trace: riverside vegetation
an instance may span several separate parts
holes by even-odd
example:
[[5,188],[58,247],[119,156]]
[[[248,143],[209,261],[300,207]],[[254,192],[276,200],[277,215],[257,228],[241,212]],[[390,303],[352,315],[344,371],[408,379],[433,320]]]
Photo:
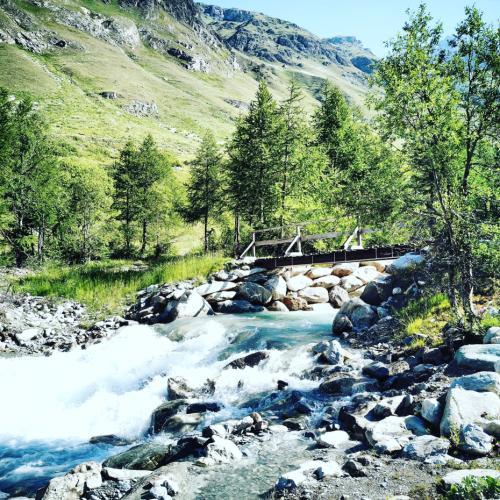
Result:
[[[264,493],[292,498],[329,498],[334,495],[405,493],[422,498],[495,498],[499,494],[497,453],[498,425],[498,266],[500,262],[498,214],[499,28],[485,24],[478,9],[469,7],[454,34],[443,43],[443,31],[422,4],[410,17],[382,60],[370,63],[371,91],[367,100],[377,113],[371,122],[329,81],[317,89],[318,101],[313,107],[299,77],[291,81],[276,100],[270,80],[262,73],[254,99],[239,117],[224,145],[208,129],[186,176],[177,157],[147,133],[121,144],[104,165],[67,161],[73,147],[48,131],[43,111],[30,96],[0,89],[0,233],[4,263],[33,269],[12,281],[15,294],[3,300],[2,348],[23,353],[72,352],[36,361],[39,380],[23,376],[5,386],[7,438],[22,441],[19,451],[7,443],[4,487],[11,495],[32,493],[51,478],[81,463],[68,474],[56,478],[38,492],[37,498],[102,500],[150,498],[234,498],[249,487],[248,499]],[[282,269],[271,273],[225,257],[244,245],[253,230],[335,217],[337,230],[373,225],[379,229],[366,237],[369,245],[411,241],[419,251],[387,264]],[[203,15],[212,19],[199,33],[213,25],[225,35],[223,42],[240,48],[261,17],[245,18],[235,34],[230,31],[243,14],[203,7]],[[177,257],[175,239],[187,229],[192,236],[194,225],[199,244],[192,255]],[[16,383],[43,407],[36,426],[29,419],[31,407],[16,403]],[[10,381],[22,358],[1,360],[2,380]],[[76,398],[55,411],[68,389],[56,374],[65,371]],[[429,481],[441,469],[444,483],[422,489],[422,477]],[[265,50],[250,55],[281,61],[264,39]],[[337,247],[339,240],[304,248],[313,252]],[[53,303],[59,296],[86,304],[92,315],[73,302]],[[49,405],[41,399],[45,384],[53,388]],[[75,444],[61,455],[58,438]],[[289,468],[275,450],[284,448],[290,457]],[[36,463],[42,463],[40,474],[23,473]],[[470,467],[478,456],[480,469],[451,471]],[[97,423],[87,417],[98,410],[102,416]],[[326,230],[329,223],[317,222],[318,231]],[[122,373],[124,355],[131,369]],[[406,484],[399,479],[398,469],[405,471]],[[254,485],[244,481],[252,469]],[[137,291],[137,302],[126,310]]]

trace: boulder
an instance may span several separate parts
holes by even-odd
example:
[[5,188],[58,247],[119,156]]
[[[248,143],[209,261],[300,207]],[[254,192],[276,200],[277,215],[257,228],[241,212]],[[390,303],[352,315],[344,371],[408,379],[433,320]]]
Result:
[[240,285],[238,292],[240,298],[249,302],[256,305],[264,305],[269,303],[272,299],[272,292],[266,288],[256,283],[251,282],[247,282]]
[[280,276],[273,276],[265,282],[263,286],[267,289],[272,293],[272,301],[280,301],[286,296],[287,292],[287,285],[284,279]]
[[288,296],[283,299],[284,306],[285,305],[289,311],[293,311],[310,310],[310,306],[308,304],[306,300],[300,297],[290,297]]
[[340,334],[345,332],[349,332],[353,330],[353,326],[350,320],[347,315],[343,314],[339,314],[337,313],[334,319],[332,326],[332,332],[335,334]]
[[237,284],[233,282],[214,281],[214,282],[205,284],[198,286],[195,290],[199,295],[204,296],[208,296],[220,292],[224,291],[228,291],[236,289]]
[[349,434],[344,431],[341,430],[337,431],[327,432],[321,435],[316,439],[317,445],[321,448],[338,448],[342,445],[349,441]]
[[101,464],[94,462],[87,462],[76,466],[70,472],[63,476],[53,478],[45,488],[42,496],[36,495],[42,500],[80,500],[81,495],[86,491],[100,487],[102,484],[101,470],[102,470]]
[[15,334],[15,338],[20,344],[24,344],[29,342],[33,340],[39,336],[43,334],[43,332],[42,328],[36,327],[32,327],[34,328],[29,328],[24,330],[21,332]]
[[344,374],[340,373],[336,373],[322,382],[319,387],[320,391],[324,393],[339,396],[347,396],[352,394],[354,385],[361,382],[363,380]]
[[424,461],[432,456],[447,455],[451,443],[446,439],[437,437],[430,435],[423,435],[417,437],[405,445],[403,449],[403,455],[410,459]]
[[460,377],[452,381],[451,388],[460,387],[467,390],[479,392],[493,392],[500,396],[500,376],[498,373],[485,371],[486,372],[478,372],[471,375]]
[[365,284],[366,284],[380,277],[380,274],[375,267],[369,266],[364,266],[359,268],[353,273],[355,277],[361,280]]
[[302,275],[298,275],[291,278],[287,281],[287,286],[289,290],[293,292],[297,292],[307,287],[311,287],[313,284],[312,280],[306,276]]
[[287,307],[283,302],[279,301],[274,301],[268,306],[268,310],[274,312],[289,312],[288,308]]
[[465,469],[463,470],[456,470],[445,475],[442,479],[446,486],[450,486],[462,483],[465,478],[469,477],[482,478],[491,477],[495,479],[500,478],[500,471],[492,469]]
[[341,281],[341,287],[345,289],[347,292],[351,293],[364,286],[364,282],[360,280],[360,279],[353,275],[349,275],[347,276],[342,278]]
[[472,344],[463,346],[455,353],[455,361],[458,367],[472,371],[500,371],[500,344]]
[[299,296],[307,301],[308,303],[313,304],[327,303],[329,299],[328,291],[324,288],[320,287],[306,287],[298,292]]
[[187,402],[183,399],[176,399],[174,400],[165,402],[154,410],[151,418],[151,422],[152,432],[156,434],[162,432],[164,429],[165,423],[173,416],[182,410],[187,407]]
[[354,330],[359,330],[368,328],[374,324],[378,320],[377,314],[375,309],[358,298],[355,298],[344,304],[340,309],[334,321],[333,326],[334,331],[337,330],[336,323],[342,320],[338,317],[343,315],[347,317],[352,324]]
[[493,447],[492,442],[493,440],[491,436],[484,432],[482,428],[474,424],[467,424],[460,429],[460,442],[458,448],[462,451],[470,455],[477,456],[483,456],[487,455],[491,452]]
[[432,398],[429,398],[422,401],[420,413],[422,417],[434,427],[439,426],[443,412],[443,408],[440,402],[436,399]]
[[363,374],[367,375],[367,376],[375,378],[378,380],[383,380],[387,379],[390,375],[390,371],[388,366],[381,362],[373,362],[364,366],[362,370]]
[[331,275],[332,271],[332,268],[326,267],[313,267],[307,272],[307,276],[312,279],[315,280],[319,278],[320,278]]
[[170,400],[187,399],[193,396],[193,390],[188,386],[186,381],[181,377],[172,377],[167,379],[167,389],[169,401]]
[[486,344],[500,344],[500,327],[490,327],[487,331],[483,338],[483,343]]
[[249,302],[245,300],[229,300],[218,303],[216,308],[217,312],[227,314],[235,314],[256,313],[264,311],[264,307],[259,305],[254,305]]
[[313,286],[316,287],[322,287],[328,289],[330,289],[334,287],[339,285],[341,281],[337,276],[331,275],[330,275],[318,278],[313,281]]
[[368,283],[360,297],[363,301],[371,305],[378,306],[383,302],[387,300],[391,294],[392,290],[392,279],[391,275],[386,277],[378,278]]
[[390,398],[386,398],[381,400],[376,403],[370,414],[374,418],[378,420],[391,416],[394,416],[398,414],[398,410],[404,405],[406,395],[401,395]]
[[390,265],[386,270],[391,274],[395,275],[406,274],[410,274],[419,268],[423,264],[425,260],[423,254],[413,253],[407,253],[394,261]]
[[392,453],[402,450],[413,438],[414,434],[419,435],[426,434],[426,430],[422,421],[416,417],[412,416],[406,417],[390,416],[378,422],[366,431],[366,437],[369,443],[374,446],[377,452],[382,453]]
[[379,273],[383,273],[391,262],[389,261],[365,261],[360,263],[361,268],[362,267],[367,266],[374,267]]
[[166,307],[159,317],[159,322],[168,323],[181,318],[189,318],[209,315],[213,315],[214,313],[208,302],[200,295],[197,292],[190,290],[184,292],[180,299],[176,300],[172,300],[168,302]]
[[224,369],[230,368],[235,369],[243,369],[247,367],[254,367],[258,365],[263,361],[269,358],[269,354],[265,352],[261,351],[256,352],[252,353],[243,357],[234,360],[224,367]]
[[325,462],[313,460],[301,464],[298,469],[286,473],[279,477],[275,484],[275,491],[293,490],[308,480],[309,476],[313,474],[317,477],[319,476],[323,478],[327,476],[338,477],[342,475],[341,467],[335,462]]
[[186,411],[187,414],[200,413],[213,412],[217,412],[221,411],[222,407],[219,403],[215,402],[196,402],[198,403],[193,403],[187,406]]
[[331,274],[340,278],[353,274],[359,267],[359,263],[341,263],[343,264],[338,264],[333,267],[331,273]]
[[339,365],[343,364],[345,353],[339,342],[335,340],[328,342],[326,348],[322,351],[321,355],[321,359],[325,361],[331,365]]
[[159,467],[165,463],[165,457],[169,456],[171,452],[171,445],[150,442],[135,446],[125,451],[110,457],[103,463],[104,467],[116,469],[148,470],[151,471]]
[[162,431],[167,432],[176,432],[181,433],[190,432],[194,430],[199,424],[202,421],[203,417],[200,413],[193,413],[187,414],[181,413],[168,418],[164,422],[162,427]]
[[349,294],[346,290],[339,286],[334,286],[329,292],[329,300],[333,307],[340,308],[346,303],[350,300]]
[[500,398],[495,394],[491,392],[479,392],[467,390],[460,387],[449,388],[447,396],[446,403],[440,425],[441,434],[449,437],[452,432],[459,431],[462,426],[472,423],[478,423],[484,418],[491,420],[496,420],[500,418]]
[[221,292],[217,292],[206,296],[205,299],[209,302],[222,302],[228,300],[233,300],[236,296],[237,292],[235,291],[223,291]]
[[367,475],[362,464],[354,460],[349,460],[343,465],[343,470],[348,473],[351,477],[366,477]]
[[234,442],[214,435],[206,446],[205,449],[205,456],[200,459],[196,462],[199,465],[207,466],[219,463],[229,463],[241,459],[243,455]]

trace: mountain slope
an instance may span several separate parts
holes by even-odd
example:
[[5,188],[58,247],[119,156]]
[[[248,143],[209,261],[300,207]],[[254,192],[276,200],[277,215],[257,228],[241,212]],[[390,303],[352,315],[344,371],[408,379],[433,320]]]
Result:
[[[109,154],[114,155],[128,137],[139,139],[151,132],[161,146],[183,159],[192,156],[204,131],[210,127],[221,141],[231,133],[236,118],[255,93],[258,78],[265,77],[277,98],[284,97],[289,80],[294,78],[302,83],[307,93],[304,105],[311,109],[316,103],[315,96],[325,78],[331,79],[340,86],[352,101],[361,104],[366,87],[366,74],[353,65],[346,43],[332,43],[318,38],[295,25],[254,13],[229,14],[223,9],[222,20],[207,14],[207,6],[200,7],[188,0],[0,0],[0,84],[15,93],[26,92],[34,96],[48,118],[52,132],[67,144],[67,161],[109,164]],[[362,47],[357,47],[358,55],[370,57]],[[244,17],[240,20],[225,20],[229,15]],[[275,36],[282,37],[276,49]],[[267,36],[260,36],[267,25]],[[241,44],[245,36],[249,43]]]

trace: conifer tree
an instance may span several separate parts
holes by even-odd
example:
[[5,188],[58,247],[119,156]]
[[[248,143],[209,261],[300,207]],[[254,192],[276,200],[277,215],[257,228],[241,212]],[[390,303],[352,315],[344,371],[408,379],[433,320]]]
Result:
[[191,166],[191,177],[187,189],[187,196],[188,206],[185,212],[186,219],[191,222],[203,221],[204,229],[204,250],[206,254],[209,249],[209,234],[210,236],[209,223],[210,219],[215,217],[223,211],[222,159],[218,146],[212,133],[207,131],[200,146],[196,157]]

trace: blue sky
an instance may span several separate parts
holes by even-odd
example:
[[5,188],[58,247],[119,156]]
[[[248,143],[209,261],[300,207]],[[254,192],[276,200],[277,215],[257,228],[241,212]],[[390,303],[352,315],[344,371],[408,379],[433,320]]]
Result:
[[[281,18],[295,23],[322,37],[328,37],[334,35],[354,35],[379,56],[385,55],[385,48],[383,42],[393,37],[400,29],[406,18],[405,11],[409,8],[415,9],[422,0],[211,0],[204,0],[204,3],[211,3],[225,7],[235,7],[262,12],[271,16]],[[451,33],[463,16],[465,6],[474,3],[485,15],[489,22],[497,22],[500,17],[500,0],[478,0],[474,1],[458,0],[427,0],[427,4],[434,17],[443,22],[446,34]]]

